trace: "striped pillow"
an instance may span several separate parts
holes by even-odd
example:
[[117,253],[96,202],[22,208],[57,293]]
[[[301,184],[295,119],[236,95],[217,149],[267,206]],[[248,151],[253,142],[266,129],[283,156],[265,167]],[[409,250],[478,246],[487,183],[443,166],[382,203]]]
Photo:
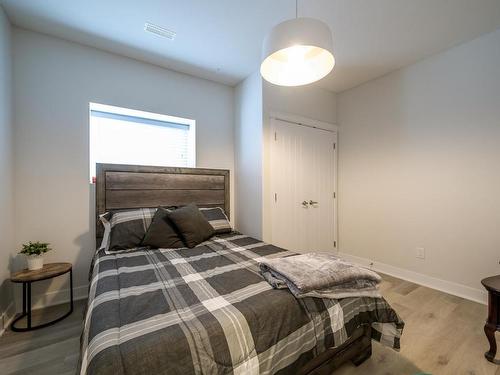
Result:
[[223,210],[219,206],[214,208],[200,208],[201,212],[209,222],[214,229],[216,234],[230,233],[233,230],[229,221]]
[[132,210],[110,212],[104,215],[104,216],[109,222],[110,229],[107,250],[113,251],[129,249],[139,247],[142,241],[156,211],[156,208],[141,208]]

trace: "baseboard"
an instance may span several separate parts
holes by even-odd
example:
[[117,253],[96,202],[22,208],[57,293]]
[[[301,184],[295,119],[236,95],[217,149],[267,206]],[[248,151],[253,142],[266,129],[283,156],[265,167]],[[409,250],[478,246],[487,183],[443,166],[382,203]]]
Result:
[[483,304],[487,304],[487,294],[485,290],[477,289],[461,284],[444,280],[398,267],[349,254],[347,253],[339,252],[338,255],[343,258],[351,262],[359,264],[366,267],[369,267],[376,271],[408,281],[437,290],[466,299]]
[[0,319],[0,337],[1,337],[14,318],[16,314],[16,311],[14,302],[11,302],[4,311],[1,312]]

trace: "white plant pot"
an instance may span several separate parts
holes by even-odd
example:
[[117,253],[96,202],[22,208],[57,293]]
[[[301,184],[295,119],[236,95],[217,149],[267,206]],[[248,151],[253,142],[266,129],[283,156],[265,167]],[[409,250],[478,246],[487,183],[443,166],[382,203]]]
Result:
[[44,262],[43,255],[30,255],[25,258],[27,258],[28,268],[30,270],[37,270],[43,268]]

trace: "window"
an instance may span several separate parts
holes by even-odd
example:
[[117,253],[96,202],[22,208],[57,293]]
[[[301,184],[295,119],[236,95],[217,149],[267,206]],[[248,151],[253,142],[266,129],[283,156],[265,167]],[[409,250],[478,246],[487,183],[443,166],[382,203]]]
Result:
[[144,165],[185,167],[195,167],[195,124],[194,120],[116,107],[94,103],[90,103],[90,179],[96,176],[96,163],[106,163]]

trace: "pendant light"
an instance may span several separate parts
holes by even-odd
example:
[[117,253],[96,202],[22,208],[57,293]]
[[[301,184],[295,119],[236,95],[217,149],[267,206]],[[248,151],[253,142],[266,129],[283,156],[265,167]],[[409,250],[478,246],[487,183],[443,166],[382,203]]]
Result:
[[333,68],[335,64],[333,53],[333,44],[331,31],[327,25],[319,20],[310,18],[298,18],[298,0],[296,0],[296,18],[282,22],[273,28],[264,40],[262,51],[262,63],[260,69],[261,74],[264,79],[274,84],[284,86],[296,86],[305,85],[319,80],[327,75]]

